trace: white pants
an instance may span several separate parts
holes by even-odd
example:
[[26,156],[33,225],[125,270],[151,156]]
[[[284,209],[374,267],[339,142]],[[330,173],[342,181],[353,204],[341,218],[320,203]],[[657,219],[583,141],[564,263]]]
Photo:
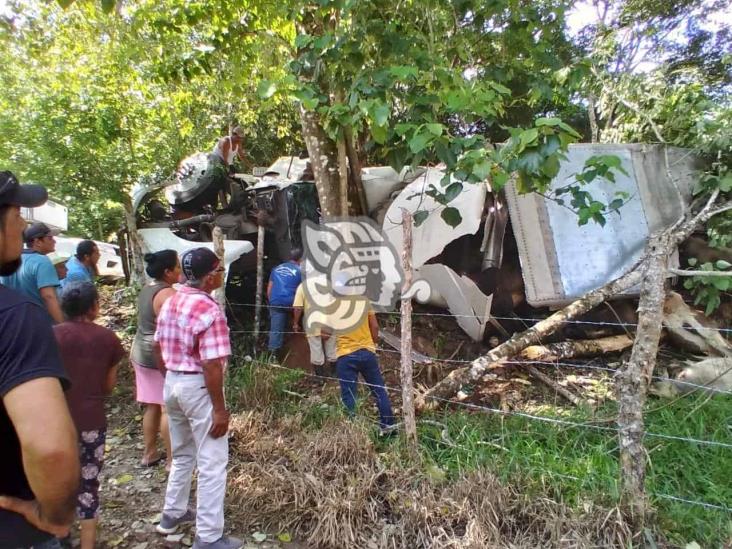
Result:
[[332,336],[325,340],[322,339],[321,336],[312,336],[308,335],[307,338],[310,350],[310,361],[312,365],[322,366],[326,359],[330,362],[334,362],[337,360],[336,349],[336,337]]
[[216,439],[208,435],[212,424],[212,405],[202,374],[184,375],[169,371],[165,377],[164,398],[167,409],[172,450],[172,464],[168,479],[163,513],[175,518],[182,516],[188,508],[193,470],[198,465],[196,534],[203,542],[217,541],[224,533],[224,499],[226,486],[228,455],[228,434]]

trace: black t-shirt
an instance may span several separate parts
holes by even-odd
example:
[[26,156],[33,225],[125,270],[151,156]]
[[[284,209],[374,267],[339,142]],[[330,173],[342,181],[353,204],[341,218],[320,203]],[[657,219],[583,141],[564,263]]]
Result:
[[[0,285],[0,398],[16,387],[37,378],[50,377],[59,378],[66,387],[68,383],[60,358],[50,319],[45,310],[21,294]],[[0,494],[30,500],[34,499],[23,468],[20,443],[1,398],[0,401]],[[0,548],[26,547],[51,538],[51,536],[33,527],[18,514],[0,510]]]

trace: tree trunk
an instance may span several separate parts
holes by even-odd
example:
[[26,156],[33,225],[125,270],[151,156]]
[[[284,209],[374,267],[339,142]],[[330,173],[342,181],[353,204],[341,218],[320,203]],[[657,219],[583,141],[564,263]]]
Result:
[[314,176],[321,207],[321,211],[323,219],[331,219],[343,215],[340,193],[341,181],[340,177],[338,148],[336,143],[329,138],[321,126],[317,112],[305,110],[302,106],[300,112],[304,140],[306,144]]
[[668,258],[671,248],[670,235],[666,232],[652,236],[647,247],[639,305],[639,316],[637,333],[630,360],[616,373],[618,404],[618,417],[620,458],[621,498],[638,533],[643,530],[646,504],[644,489],[646,454],[643,444],[644,428],[643,408],[646,400],[648,386],[654,370],[660,337],[665,296],[665,278]]
[[[414,400],[412,353],[412,303],[411,298],[402,298],[401,303],[401,364],[402,408],[407,442],[411,450],[416,452],[417,440]],[[405,294],[411,285],[413,276],[412,267],[412,214],[403,208],[402,212],[403,234],[402,262],[404,273],[404,289],[402,293]]]
[[464,384],[478,381],[498,360],[514,356],[531,344],[541,344],[541,340],[561,327],[565,322],[590,310],[612,296],[634,286],[640,282],[641,274],[636,265],[630,271],[619,278],[591,292],[525,331],[515,335],[507,341],[493,349],[489,353],[474,360],[470,367],[458,369],[452,372],[444,379],[418,398],[417,403],[417,409],[435,408],[439,404],[439,400],[449,398],[456,394]]
[[344,139],[344,132],[340,131],[340,137],[337,143],[339,185],[340,207],[340,216],[347,216],[349,212],[348,193],[348,168],[346,151],[346,147]]
[[144,265],[142,251],[137,232],[137,227],[134,213],[132,209],[131,199],[125,195],[124,200],[125,219],[127,228],[128,244],[131,259],[130,278],[133,285],[143,286],[145,283]]
[[352,184],[355,189],[358,199],[360,210],[359,214],[365,216],[369,214],[368,205],[363,184],[362,173],[362,163],[355,145],[352,127],[346,127],[344,130],[346,150],[350,168],[350,179]]
[[595,106],[596,100],[593,94],[588,95],[588,113],[589,121],[591,132],[591,143],[597,143],[599,140],[599,130],[597,118],[597,112]]

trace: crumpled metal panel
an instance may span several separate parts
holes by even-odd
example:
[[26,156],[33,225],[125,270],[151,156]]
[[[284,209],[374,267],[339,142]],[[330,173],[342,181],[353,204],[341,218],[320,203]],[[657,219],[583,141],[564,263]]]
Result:
[[[620,215],[610,214],[604,227],[592,222],[579,227],[576,215],[566,208],[535,194],[519,195],[514,185],[507,185],[506,193],[513,230],[517,241],[528,302],[533,306],[562,306],[622,275],[642,256],[649,233],[674,224],[690,199],[697,168],[697,159],[684,149],[668,148],[667,152],[673,181],[667,175],[664,148],[656,145],[594,144],[570,145],[567,159],[561,163],[560,172],[552,182],[552,189],[566,185],[574,174],[581,172],[587,159],[595,155],[617,155],[628,175],[616,173],[616,184],[598,178],[587,185],[586,190],[599,200],[607,203],[613,199],[616,191],[626,191],[632,196],[629,201],[620,211]],[[674,188],[674,183],[678,186],[684,203]],[[637,289],[627,295],[637,295]]]
[[[178,252],[179,257],[183,252],[193,248],[206,247],[213,251],[213,243],[209,242],[199,242],[189,241],[178,237],[166,228],[153,228],[151,229],[142,229],[138,230],[138,235],[141,241],[142,252],[144,253],[168,249],[172,249]],[[224,240],[224,246],[225,278],[228,277],[229,268],[231,264],[244,254],[251,252],[254,248],[251,242],[236,240]]]

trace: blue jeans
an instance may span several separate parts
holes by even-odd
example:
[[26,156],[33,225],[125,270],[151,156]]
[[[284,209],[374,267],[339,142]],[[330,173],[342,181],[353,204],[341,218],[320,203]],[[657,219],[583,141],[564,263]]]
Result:
[[380,426],[384,428],[394,424],[394,416],[383,378],[376,355],[371,351],[364,349],[360,349],[349,354],[339,357],[336,364],[336,368],[340,385],[342,402],[352,416],[355,412],[357,393],[357,382],[359,373],[362,375],[376,401],[380,418]]
[[271,351],[279,350],[284,344],[284,332],[288,331],[288,323],[290,315],[290,309],[285,307],[279,308],[270,308],[270,323],[269,342],[268,349]]

